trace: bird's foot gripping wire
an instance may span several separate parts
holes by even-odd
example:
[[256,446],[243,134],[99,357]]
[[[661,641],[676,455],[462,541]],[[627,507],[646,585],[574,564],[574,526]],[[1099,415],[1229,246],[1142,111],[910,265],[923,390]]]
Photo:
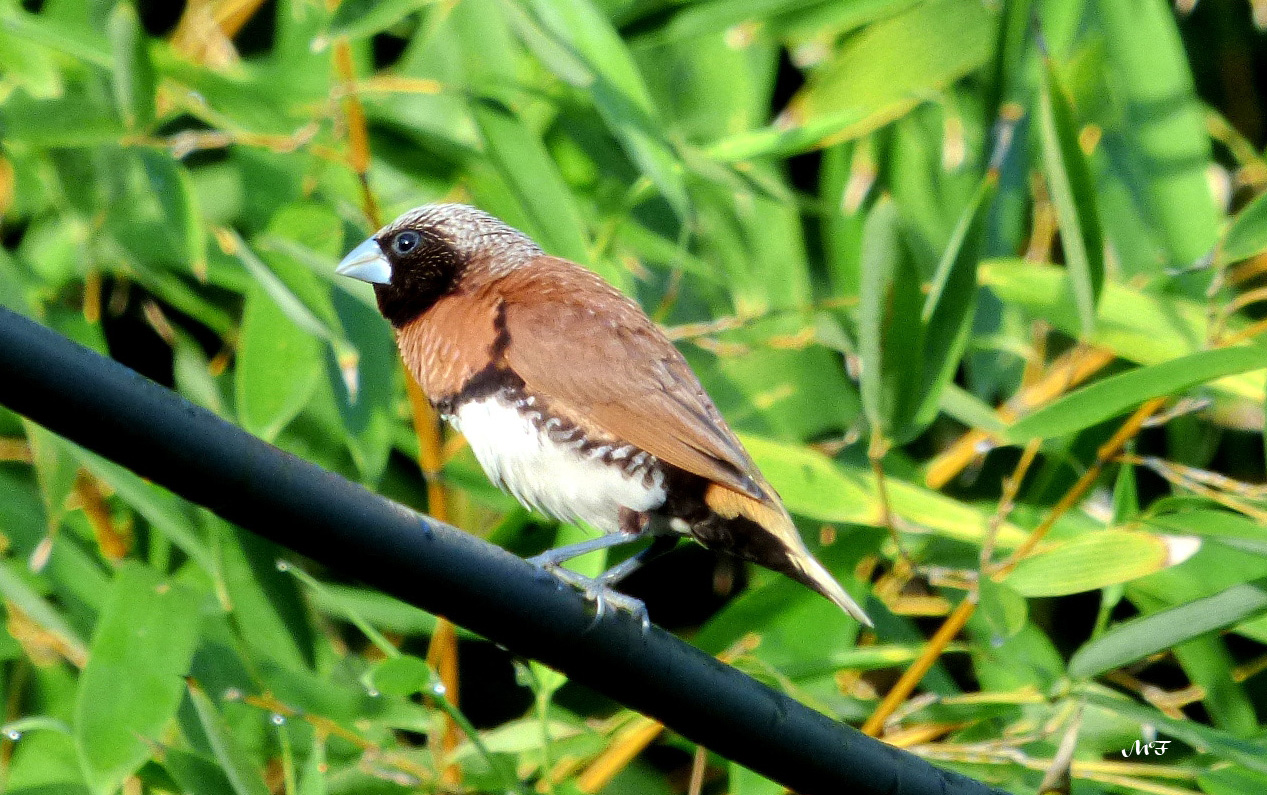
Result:
[[648,633],[651,625],[648,613],[642,601],[617,591],[611,586],[615,579],[609,579],[607,574],[593,578],[562,568],[546,554],[527,560],[531,563],[551,572],[562,581],[579,589],[590,601],[594,602],[596,611],[592,626],[597,625],[604,617],[609,609],[627,612],[639,621],[644,634]]

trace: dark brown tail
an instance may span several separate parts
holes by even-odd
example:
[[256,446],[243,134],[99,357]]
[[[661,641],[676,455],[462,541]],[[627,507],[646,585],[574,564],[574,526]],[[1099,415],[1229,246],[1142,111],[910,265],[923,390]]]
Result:
[[718,530],[701,539],[707,544],[714,543],[740,556],[788,576],[821,594],[864,625],[873,626],[871,620],[828,571],[809,552],[788,514],[776,496],[760,501],[715,484],[709,484],[704,490],[704,502],[711,511],[726,522],[729,527]]

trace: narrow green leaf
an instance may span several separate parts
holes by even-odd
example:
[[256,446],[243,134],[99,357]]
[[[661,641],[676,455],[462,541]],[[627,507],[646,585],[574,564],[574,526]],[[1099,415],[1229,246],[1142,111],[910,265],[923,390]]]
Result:
[[271,442],[288,422],[301,411],[315,388],[321,373],[322,359],[317,341],[291,321],[262,289],[254,288],[248,293],[243,317],[235,377],[235,390],[239,420],[244,428]]
[[1033,597],[1072,594],[1132,580],[1161,570],[1174,563],[1170,547],[1165,540],[1151,534],[1137,531],[1107,530],[1083,535],[1067,541],[1056,542],[1023,560],[1003,582],[1025,596]]
[[88,662],[79,681],[75,705],[75,735],[81,759],[96,792],[112,792],[151,755],[147,741],[156,740],[169,720],[175,716],[199,631],[199,594],[184,586],[164,581],[156,571],[140,564],[126,561],[117,573],[90,647]]
[[1267,773],[1250,771],[1237,766],[1228,766],[1210,769],[1198,776],[1197,780],[1202,792],[1208,795],[1242,795],[1253,792],[1267,792]]
[[59,527],[66,510],[66,501],[73,490],[78,473],[79,465],[72,453],[69,444],[49,431],[34,423],[24,420],[23,425],[26,431],[37,479],[44,504],[47,523],[46,531],[51,533]]
[[376,690],[388,695],[409,696],[426,691],[433,679],[432,670],[425,660],[409,655],[402,655],[382,661],[370,672],[370,680]]
[[1140,518],[1139,524],[1153,530],[1178,535],[1194,535],[1219,541],[1229,546],[1262,556],[1267,556],[1267,535],[1261,522],[1239,513],[1213,508],[1198,508]]
[[949,416],[971,428],[996,433],[1002,431],[1006,426],[999,418],[994,409],[976,396],[953,383],[947,383],[943,389],[939,401],[939,409]]
[[1010,638],[1016,636],[1026,625],[1028,614],[1028,604],[1025,597],[1009,586],[995,581],[988,577],[983,577],[980,582],[980,607],[993,633],[1000,638]]
[[[660,45],[725,31],[744,22],[764,23],[778,15],[796,12],[805,8],[821,4],[819,0],[748,0],[742,3],[731,0],[704,0],[699,2],[678,6],[663,24],[639,38],[639,44],[644,46],[651,43]],[[885,0],[890,7],[906,0]]]
[[1187,265],[1209,254],[1217,239],[1219,216],[1207,173],[1213,162],[1204,106],[1195,90],[1193,72],[1178,27],[1176,15],[1168,4],[1135,0],[1099,0],[1089,6],[1102,29],[1114,97],[1122,104],[1125,117],[1119,128],[1126,142],[1122,148],[1130,173],[1130,191],[1145,207],[1151,224],[1159,228],[1173,263]]
[[188,691],[201,726],[219,764],[235,795],[269,795],[269,790],[259,771],[246,753],[238,744],[213,702],[193,681],[188,682]]
[[325,741],[320,735],[314,736],[309,754],[305,761],[300,777],[296,795],[325,795],[327,791],[328,768]]
[[321,339],[336,340],[340,337],[297,295],[288,283],[265,264],[243,240],[234,233],[230,232],[234,252],[261,289],[269,296],[280,310],[289,318],[291,322],[310,334]]
[[1004,435],[1007,440],[1018,443],[1034,438],[1045,438],[1072,433],[1114,417],[1151,398],[1175,394],[1212,380],[1231,375],[1267,368],[1267,348],[1257,345],[1209,350],[1113,376],[1077,390],[1037,410],[1009,426]]
[[[1105,287],[1099,310],[1101,322],[1090,342],[1108,349],[1124,359],[1141,364],[1155,364],[1203,350],[1209,335],[1209,313],[1205,303],[1172,294],[1149,292],[1137,287],[1109,282]],[[1010,259],[981,262],[979,274],[981,283],[991,289],[1000,300],[1047,320],[1067,334],[1077,335],[1080,323],[1067,297],[1064,271],[1053,266]],[[1259,401],[1263,399],[1262,381],[1255,376],[1241,375],[1224,378],[1211,385],[1218,392]],[[1245,327],[1243,322],[1234,317],[1228,320],[1228,331],[1235,332]]]
[[7,11],[2,24],[10,32],[19,37],[45,46],[83,62],[106,69],[112,68],[112,54],[109,41],[98,30],[86,25],[77,25],[54,16],[28,13],[15,10]]
[[1242,682],[1237,681],[1235,670],[1237,665],[1223,639],[1214,634],[1200,634],[1173,646],[1173,654],[1189,681],[1204,694],[1201,701],[1215,726],[1241,736],[1250,736],[1257,731],[1258,725],[1254,707]]
[[918,428],[926,427],[935,417],[939,407],[942,392],[955,375],[972,330],[977,294],[977,268],[983,247],[991,202],[997,183],[997,175],[990,173],[983,180],[972,200],[963,212],[935,273],[921,313],[921,320],[924,324],[923,379],[915,422]]
[[587,237],[583,219],[574,197],[539,138],[512,113],[499,103],[488,100],[478,100],[472,104],[471,110],[484,138],[494,165],[509,185],[531,222],[530,235],[543,245],[550,254],[583,263],[589,260]]
[[1238,213],[1232,220],[1223,240],[1222,253],[1225,260],[1231,262],[1247,259],[1267,250],[1267,191],[1258,196]]
[[1188,719],[1176,719],[1166,716],[1154,707],[1142,705],[1117,695],[1093,691],[1086,694],[1085,698],[1087,703],[1119,715],[1138,725],[1148,725],[1154,727],[1162,738],[1180,740],[1201,752],[1211,753],[1255,771],[1267,773],[1267,756],[1259,743],[1239,738],[1231,734]]
[[158,204],[175,238],[182,243],[181,257],[187,262],[191,272],[200,277],[205,277],[207,266],[207,236],[192,179],[186,167],[165,153],[144,148],[139,154],[152,191],[158,200]]
[[1131,620],[1115,627],[1078,650],[1070,661],[1069,675],[1079,678],[1090,678],[1110,670],[1129,664],[1198,636],[1240,623],[1267,611],[1267,579],[1233,586],[1217,594]]
[[[781,442],[748,434],[740,434],[741,441],[778,491],[788,509],[794,514],[822,521],[881,526],[881,519],[874,479],[869,471],[841,465],[819,452],[801,445]],[[889,495],[894,511],[912,522],[946,537],[967,542],[980,542],[986,525],[986,516],[969,504],[896,478],[889,481]],[[1015,546],[1022,537],[1017,526],[1006,523],[1000,528],[997,540],[1001,548]]]
[[775,153],[786,154],[861,137],[902,116],[958,78],[982,66],[988,59],[995,26],[991,13],[976,0],[934,0],[874,24],[844,42],[830,63],[816,71],[806,87],[795,97],[781,119],[771,128],[739,134],[715,143],[707,150],[712,157],[728,161]]
[[339,4],[330,22],[329,36],[346,36],[350,38],[364,38],[386,30],[421,8],[437,2],[437,0],[348,0]]
[[626,45],[607,17],[589,0],[532,0],[531,6],[544,27],[582,59],[596,80],[589,88],[600,115],[630,157],[658,189],[680,218],[688,218],[690,205],[679,158],[663,134],[656,107]]
[[914,408],[921,397],[922,362],[914,361],[922,347],[921,293],[919,277],[903,237],[896,205],[886,196],[875,205],[863,229],[862,276],[858,314],[858,336],[861,365],[861,391],[863,406],[873,432],[900,443],[911,430]]
[[1061,240],[1083,338],[1089,338],[1095,327],[1096,309],[1104,279],[1103,234],[1095,194],[1095,187],[1087,160],[1078,143],[1078,132],[1071,107],[1052,64],[1048,61],[1045,65],[1040,99],[1039,122],[1046,178],[1061,232]]
[[[9,565],[0,564],[0,594],[45,631],[50,633],[65,646],[68,656],[74,659],[84,659],[87,655],[87,645],[76,631],[70,626],[62,615],[23,578],[10,569]],[[13,566],[19,565],[14,561]]]
[[107,28],[111,45],[113,65],[113,85],[116,104],[127,127],[133,129],[146,127],[154,121],[157,81],[153,64],[150,59],[146,36],[132,2],[119,2],[110,13]]
[[232,607],[232,613],[244,639],[256,652],[292,669],[301,670],[313,666],[315,657],[315,638],[307,606],[293,577],[278,570],[277,561],[283,550],[275,544],[218,520],[213,520],[215,532],[219,533],[219,572]]
[[217,571],[215,561],[204,540],[194,526],[191,513],[187,505],[169,492],[141,478],[125,468],[89,452],[81,450],[80,459],[93,475],[108,484],[120,498],[135,510],[156,530],[164,535],[207,574]]
[[203,756],[177,748],[165,748],[162,753],[162,762],[164,767],[185,794],[190,795],[220,795],[232,791],[233,786],[226,775],[214,761]]

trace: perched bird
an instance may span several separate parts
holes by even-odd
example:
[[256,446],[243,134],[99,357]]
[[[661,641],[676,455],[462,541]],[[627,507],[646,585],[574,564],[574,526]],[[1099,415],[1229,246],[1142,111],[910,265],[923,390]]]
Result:
[[[605,535],[545,553],[532,561],[585,588],[601,610],[605,601],[645,615],[639,602],[610,591],[611,585],[683,535],[785,574],[819,592],[863,624],[871,624],[865,613],[808,551],[782,503],[730,429],[681,354],[638,305],[583,266],[548,255],[526,235],[476,208],[459,204],[431,204],[407,212],[349,252],[336,272],[374,284],[379,309],[392,326],[405,364],[441,415],[464,434],[489,479],[524,504],[563,521],[583,521]],[[582,553],[648,537],[657,539],[647,550],[591,581],[557,566]]]

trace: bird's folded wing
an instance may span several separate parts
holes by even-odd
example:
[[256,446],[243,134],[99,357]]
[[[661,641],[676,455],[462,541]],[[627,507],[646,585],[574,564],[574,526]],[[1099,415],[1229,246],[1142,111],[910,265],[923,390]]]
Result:
[[506,275],[504,321],[510,342],[504,353],[507,365],[522,378],[529,389],[542,394],[558,406],[667,463],[759,500],[769,500],[765,482],[677,349],[634,303],[591,273],[563,261],[545,261]]

